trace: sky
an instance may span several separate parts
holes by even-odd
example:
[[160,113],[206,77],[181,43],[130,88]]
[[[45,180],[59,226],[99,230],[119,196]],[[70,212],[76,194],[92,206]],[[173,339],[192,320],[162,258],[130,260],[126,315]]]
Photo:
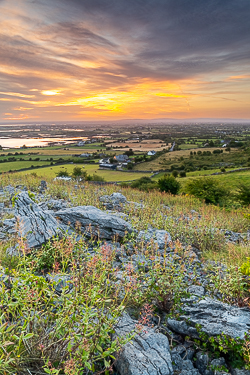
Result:
[[66,121],[168,118],[227,118],[250,119],[250,0],[0,0],[0,121]]

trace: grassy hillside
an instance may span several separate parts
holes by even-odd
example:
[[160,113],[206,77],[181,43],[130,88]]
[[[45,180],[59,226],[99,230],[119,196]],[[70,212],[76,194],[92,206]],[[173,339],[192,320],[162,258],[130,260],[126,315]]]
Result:
[[[250,170],[238,172],[230,173],[224,173],[217,175],[213,175],[213,173],[220,172],[220,169],[210,169],[212,170],[207,170],[191,172],[188,172],[184,178],[177,178],[180,182],[182,186],[182,191],[185,191],[185,186],[188,181],[194,179],[201,178],[207,176],[209,176],[217,181],[220,181],[223,185],[225,187],[230,191],[232,192],[236,190],[238,186],[241,182],[250,185]],[[153,182],[154,181],[158,181],[163,175],[164,177],[165,172],[161,172],[152,177]],[[232,169],[227,169],[228,172]]]
[[[32,190],[36,191],[42,178],[49,182],[49,193],[55,196],[66,199],[73,199],[76,205],[93,205],[101,208],[99,197],[104,194],[110,194],[115,191],[119,191],[123,193],[129,201],[134,201],[139,203],[143,202],[144,208],[131,209],[129,215],[133,226],[139,230],[147,229],[150,224],[154,227],[169,230],[174,240],[178,239],[197,243],[203,252],[203,257],[207,259],[219,259],[228,264],[238,264],[244,261],[249,254],[249,248],[245,246],[227,245],[225,241],[217,231],[213,232],[213,228],[231,230],[237,232],[245,232],[249,229],[250,223],[248,218],[250,213],[250,207],[226,209],[211,205],[206,205],[199,200],[193,197],[180,195],[174,196],[156,191],[144,192],[126,187],[111,185],[106,185],[101,188],[85,182],[84,194],[75,192],[73,188],[76,182],[53,181],[55,171],[62,168],[58,167],[40,169],[36,171],[37,177],[25,172],[1,175],[1,185],[17,184],[21,182]],[[104,176],[110,179],[124,176],[128,178],[134,178],[134,174],[119,172],[102,171]],[[94,166],[86,166],[86,169],[90,174],[95,172]],[[216,176],[213,178],[221,178],[226,180],[232,177],[231,173],[230,175]],[[250,173],[242,173],[242,178],[246,178],[250,181]],[[195,214],[189,213],[192,209],[201,215],[201,219]],[[68,170],[73,169],[73,165],[67,166]],[[193,219],[187,221],[188,217]],[[240,177],[235,176],[235,180]]]
[[[211,177],[217,181],[220,181],[223,185],[225,187],[230,191],[235,191],[240,183],[244,183],[250,185],[250,170],[248,171],[239,172],[231,173],[226,173],[218,175],[212,175]],[[188,174],[186,178],[179,179],[183,184],[183,190],[185,190],[185,183],[189,180],[198,177],[195,175],[191,176]]]
[[[135,165],[134,170],[150,170],[155,171],[167,169],[171,169],[171,166],[177,169],[189,169],[191,172],[193,168],[201,168],[205,167],[208,169],[221,167],[227,165],[239,166],[243,163],[247,163],[249,155],[245,153],[240,150],[235,149],[229,152],[228,152],[223,149],[216,149],[217,150],[223,150],[223,154],[213,154],[215,148],[198,148],[194,150],[182,150],[166,153],[158,157],[151,161],[146,162]],[[210,152],[212,155],[204,155],[203,152]],[[190,152],[196,152],[196,155],[190,156]],[[199,151],[202,155],[197,155]]]
[[[206,205],[194,197],[182,195],[174,196],[156,191],[144,192],[111,184],[99,186],[86,182],[68,181],[54,181],[50,167],[38,170],[44,174],[37,176],[26,173],[5,174],[1,176],[0,187],[25,185],[28,189],[28,193],[15,194],[10,201],[11,194],[1,189],[0,201],[10,208],[17,204],[20,197],[27,196],[25,211],[32,213],[24,215],[26,221],[34,220],[37,237],[42,224],[51,218],[46,208],[38,208],[36,203],[48,204],[51,198],[59,204],[63,202],[71,207],[78,206],[93,206],[105,210],[99,197],[117,192],[123,193],[129,203],[121,203],[120,207],[131,227],[126,224],[127,230],[120,239],[114,238],[109,241],[98,236],[87,236],[79,222],[72,235],[63,231],[58,238],[51,239],[38,248],[29,249],[24,238],[9,238],[8,234],[0,240],[0,271],[3,276],[0,285],[0,304],[2,308],[0,335],[0,374],[75,375],[113,373],[114,360],[128,341],[138,334],[152,333],[153,325],[157,330],[157,341],[167,331],[169,336],[168,318],[180,320],[179,309],[185,307],[184,298],[190,297],[188,290],[189,286],[202,289],[204,284],[208,295],[217,300],[213,311],[217,311],[220,301],[240,307],[249,307],[249,284],[240,267],[245,263],[249,255],[249,243],[245,234],[249,227],[250,208],[225,210],[216,206]],[[201,351],[202,341],[210,358],[231,354],[226,359],[229,368],[236,363],[242,367],[250,364],[248,340],[234,339],[218,333],[210,342],[199,330],[200,342],[194,345],[195,351]],[[130,314],[138,323],[125,337],[123,333],[119,340],[113,339],[113,335],[124,312]],[[164,238],[164,248],[160,247],[152,236],[149,241],[138,236],[138,232],[142,230],[149,235],[153,228],[167,231]],[[237,232],[242,238],[241,243],[228,242],[224,230]],[[11,212],[3,211],[0,228],[1,235],[6,222],[10,223]],[[48,182],[48,188],[43,195],[38,194],[41,178]],[[22,256],[13,256],[5,251],[16,244]],[[109,215],[105,225],[110,225],[116,216]],[[170,341],[170,349],[174,350],[175,344]],[[151,351],[154,344],[153,339],[149,342]],[[87,166],[89,174],[94,166]],[[205,324],[209,314],[206,309]],[[33,235],[33,231],[29,231],[26,236]],[[179,345],[183,349],[183,339]],[[23,225],[17,221],[15,225]],[[192,302],[196,303],[193,295]],[[188,342],[193,344],[189,337]]]

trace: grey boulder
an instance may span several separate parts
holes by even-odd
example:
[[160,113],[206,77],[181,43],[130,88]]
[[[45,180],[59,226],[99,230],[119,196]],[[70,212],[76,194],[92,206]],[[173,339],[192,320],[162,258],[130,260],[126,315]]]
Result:
[[250,330],[250,310],[247,308],[241,308],[235,307],[211,298],[204,298],[200,300],[196,297],[192,298],[192,299],[184,301],[182,308],[182,314],[179,318],[179,320],[172,319],[168,319],[168,327],[172,330],[180,334],[187,335],[198,339],[199,335],[196,328],[197,324],[201,326],[201,330],[209,336],[215,336],[220,335],[223,333],[231,338],[244,340],[245,334]]
[[178,372],[183,370],[186,371],[192,371],[199,374],[199,372],[198,370],[194,368],[193,363],[190,359],[183,360],[179,354],[177,353],[173,353],[173,350],[171,355],[172,359],[173,368],[175,372],[178,371]]
[[106,212],[99,209],[93,206],[80,206],[76,207],[60,210],[54,214],[63,224],[75,229],[77,226],[83,234],[90,237],[92,235],[104,239],[112,239],[115,237],[121,238],[124,237],[126,232],[132,233],[132,229],[129,223],[122,219],[114,215],[107,214]]
[[[209,362],[209,358],[208,354],[202,352],[198,352],[196,355],[196,366],[199,371],[202,375],[206,375],[207,370]],[[213,375],[213,372],[212,373]]]
[[137,242],[141,242],[142,240],[145,244],[149,244],[152,241],[157,245],[160,250],[163,250],[171,241],[171,237],[169,233],[167,231],[163,230],[159,230],[151,228],[150,228],[146,231],[140,231],[137,238]]
[[[152,328],[144,327],[146,333],[142,332],[138,334],[129,342],[125,346],[120,354],[119,354],[115,365],[120,375],[169,375],[173,374],[173,370],[168,339],[166,336],[160,333],[156,333]],[[115,328],[116,336],[123,337],[134,330],[136,322],[131,319],[129,315],[124,314],[121,320]]]
[[231,370],[232,375],[250,375],[250,370],[247,370],[243,368],[242,369],[234,368]]
[[42,210],[29,196],[27,192],[20,192],[15,198],[15,215],[17,223],[19,237],[23,238],[26,241],[28,248],[32,248],[39,247],[53,237],[58,235],[60,233],[60,229],[57,220],[50,214]]

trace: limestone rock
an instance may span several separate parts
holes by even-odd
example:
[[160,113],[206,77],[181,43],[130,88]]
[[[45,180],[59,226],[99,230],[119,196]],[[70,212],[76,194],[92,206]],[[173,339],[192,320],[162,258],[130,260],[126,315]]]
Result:
[[[147,333],[142,332],[136,335],[133,340],[127,343],[122,351],[117,358],[116,367],[120,375],[169,375],[173,374],[173,370],[168,339],[166,336],[160,333],[156,333],[152,328],[144,327]],[[124,337],[125,335],[134,330],[136,322],[131,319],[126,313],[125,313],[115,329],[116,335]]]
[[223,333],[235,339],[239,338],[243,340],[245,335],[250,330],[250,310],[247,308],[240,308],[226,304],[214,299],[209,298],[205,298],[199,301],[199,299],[195,297],[186,301],[182,306],[183,315],[181,315],[178,321],[174,319],[168,319],[168,325],[170,329],[178,333],[192,337],[199,338],[196,328],[196,324],[201,325],[201,330],[210,336],[215,336],[220,335]]
[[250,375],[250,370],[247,370],[243,368],[241,369],[235,368],[231,370],[232,375]]
[[100,238],[107,239],[111,239],[115,237],[121,238],[125,236],[125,232],[132,232],[130,224],[125,221],[114,215],[107,214],[107,213],[95,207],[91,206],[80,206],[61,210],[55,213],[56,217],[60,219],[63,224],[68,225],[72,228],[78,227],[81,231],[81,232],[87,236],[91,236],[91,234]]
[[43,211],[33,200],[31,200],[27,192],[21,192],[16,196],[15,201],[15,215],[18,227],[18,233],[20,237],[24,238],[29,248],[33,248],[38,247],[53,237],[60,233],[60,229],[57,221],[52,215],[47,212]]

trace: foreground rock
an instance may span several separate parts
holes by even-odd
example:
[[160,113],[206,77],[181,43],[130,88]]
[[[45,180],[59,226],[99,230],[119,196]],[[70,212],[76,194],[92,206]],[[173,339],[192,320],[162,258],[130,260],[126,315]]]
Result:
[[[128,343],[127,343],[119,356],[115,365],[120,375],[169,375],[173,374],[172,360],[171,358],[169,344],[167,337],[160,333],[155,333],[152,328],[144,327],[147,333],[142,332],[136,335],[134,339]],[[115,330],[117,336],[125,337],[129,333],[135,329],[135,322],[125,313]]]
[[168,319],[168,327],[172,330],[182,335],[187,335],[194,338],[198,338],[199,336],[196,327],[197,324],[201,326],[201,330],[209,336],[215,336],[220,335],[223,333],[228,336],[235,339],[239,338],[244,340],[245,335],[250,329],[250,310],[247,308],[240,308],[226,304],[210,298],[205,298],[200,301],[196,298],[188,300],[190,301],[183,305],[182,310],[183,315],[180,316],[179,320]]
[[27,192],[22,192],[15,197],[15,217],[17,222],[17,226],[19,237],[23,238],[26,242],[28,247],[31,248],[39,247],[53,237],[57,235],[61,232],[57,221],[51,214],[47,212],[42,210],[29,196]]
[[102,239],[112,239],[115,237],[121,238],[124,237],[126,232],[132,233],[131,225],[124,220],[114,215],[107,214],[107,213],[93,206],[79,206],[58,211],[55,215],[65,226],[69,225],[72,229],[79,228],[83,234],[90,237],[92,235],[98,237]]

